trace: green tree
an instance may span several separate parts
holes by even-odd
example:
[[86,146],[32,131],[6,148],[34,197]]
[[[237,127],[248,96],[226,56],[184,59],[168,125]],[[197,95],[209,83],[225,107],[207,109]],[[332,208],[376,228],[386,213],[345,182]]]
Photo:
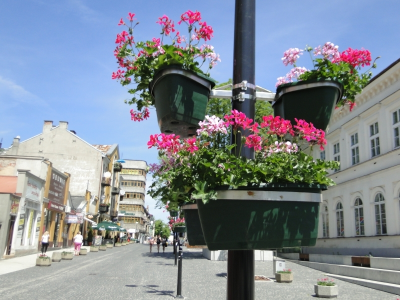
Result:
[[161,220],[156,220],[155,223],[155,234],[156,236],[159,235],[162,237],[164,237],[168,238],[170,235],[170,229],[168,225]]

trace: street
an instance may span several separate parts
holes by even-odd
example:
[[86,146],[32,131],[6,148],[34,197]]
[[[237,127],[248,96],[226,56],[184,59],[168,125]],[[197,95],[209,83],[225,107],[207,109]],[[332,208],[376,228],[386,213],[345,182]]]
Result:
[[[32,267],[22,270],[0,275],[0,294],[2,300],[9,299],[123,299],[169,299],[176,295],[177,277],[177,268],[174,264],[174,258],[171,245],[166,248],[166,253],[157,253],[157,247],[153,246],[153,253],[149,253],[149,246],[141,244],[131,244],[126,246],[113,248],[80,256],[75,256],[72,261],[64,260],[60,262],[53,262],[50,267]],[[184,248],[182,295],[187,299],[226,299],[226,261],[210,261],[202,257],[201,250]],[[294,279],[293,283],[255,282],[255,288],[256,299],[313,299],[316,280],[325,276],[321,272],[286,261],[286,267],[292,269],[294,273]],[[397,300],[396,295],[390,294],[334,279],[339,287],[339,299],[386,299]],[[256,275],[265,275],[272,278],[272,262],[255,262]],[[3,259],[0,263],[0,270],[6,266]],[[22,258],[12,258],[17,260]]]

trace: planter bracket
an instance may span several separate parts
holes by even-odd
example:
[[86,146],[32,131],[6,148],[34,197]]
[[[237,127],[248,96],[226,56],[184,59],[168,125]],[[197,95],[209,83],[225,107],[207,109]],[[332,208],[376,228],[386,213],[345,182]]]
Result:
[[250,100],[255,98],[254,96],[249,94],[244,94],[246,93],[243,92],[239,93],[239,94],[232,97],[233,100],[239,100],[240,102],[244,102],[245,99],[250,99]]
[[256,86],[253,84],[247,82],[247,80],[244,80],[240,83],[235,84],[231,87],[234,89],[241,88],[243,90],[247,90],[247,88],[250,88],[254,90],[256,89]]

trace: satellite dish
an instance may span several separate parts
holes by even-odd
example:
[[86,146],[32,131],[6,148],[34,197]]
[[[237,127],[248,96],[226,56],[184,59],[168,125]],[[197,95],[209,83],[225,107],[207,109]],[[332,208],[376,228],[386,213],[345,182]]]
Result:
[[109,172],[105,172],[104,175],[105,178],[110,178],[111,177],[111,173]]
[[123,196],[125,195],[125,191],[124,190],[120,190],[120,195]]

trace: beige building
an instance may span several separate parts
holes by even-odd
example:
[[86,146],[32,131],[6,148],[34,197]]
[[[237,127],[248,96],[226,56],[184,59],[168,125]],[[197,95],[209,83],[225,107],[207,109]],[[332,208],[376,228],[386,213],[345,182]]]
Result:
[[151,235],[152,227],[152,220],[153,221],[148,208],[145,204],[146,186],[147,163],[145,161],[125,159],[122,165],[122,169],[120,173],[120,187],[124,192],[123,200],[119,204],[119,210],[118,217],[122,226],[125,228],[137,238],[143,241],[147,237]]

